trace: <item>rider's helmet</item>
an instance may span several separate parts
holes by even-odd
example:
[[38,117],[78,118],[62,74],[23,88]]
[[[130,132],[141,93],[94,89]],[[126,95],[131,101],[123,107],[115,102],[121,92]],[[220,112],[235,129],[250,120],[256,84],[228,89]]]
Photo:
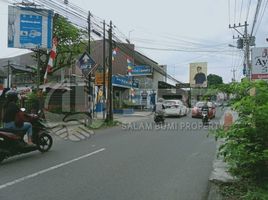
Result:
[[8,101],[12,101],[16,102],[18,99],[18,92],[11,90],[12,91],[8,91],[6,94],[6,95]]

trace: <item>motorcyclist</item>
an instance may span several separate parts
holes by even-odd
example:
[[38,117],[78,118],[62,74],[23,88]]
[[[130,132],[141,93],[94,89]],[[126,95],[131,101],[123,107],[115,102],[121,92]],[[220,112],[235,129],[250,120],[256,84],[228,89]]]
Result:
[[203,105],[201,109],[201,112],[206,112],[207,113],[207,117],[206,115],[208,121],[209,108],[207,100]]
[[25,132],[26,134],[27,132],[28,139],[28,143],[29,145],[33,145],[32,140],[32,127],[31,123],[27,122],[22,122],[22,126],[18,127],[15,123],[16,114],[20,112],[20,108],[18,107],[16,103],[18,100],[18,94],[17,92],[13,90],[6,93],[7,99],[7,100],[4,107],[5,108],[4,113],[3,119],[4,127],[5,128],[16,130],[20,130]]
[[207,111],[208,112],[209,111],[208,102],[206,101],[203,105],[201,109],[201,111]]
[[164,116],[165,112],[164,99],[163,98],[159,98],[158,101],[155,106],[155,111],[156,115]]

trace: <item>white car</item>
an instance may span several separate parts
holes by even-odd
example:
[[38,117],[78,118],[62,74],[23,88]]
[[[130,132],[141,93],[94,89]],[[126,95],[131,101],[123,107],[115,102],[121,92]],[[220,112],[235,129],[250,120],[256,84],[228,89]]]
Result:
[[183,103],[181,100],[165,100],[163,105],[165,106],[165,115],[168,116],[183,116],[187,115],[188,111],[188,109]]

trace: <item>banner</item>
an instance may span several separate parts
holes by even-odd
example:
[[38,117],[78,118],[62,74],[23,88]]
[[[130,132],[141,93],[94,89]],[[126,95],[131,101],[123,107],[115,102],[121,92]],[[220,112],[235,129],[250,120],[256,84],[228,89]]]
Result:
[[190,80],[189,80],[191,88],[192,87],[207,87],[207,62],[202,62],[198,63],[190,63]]
[[53,12],[49,10],[32,8],[19,7],[13,6],[9,6],[8,9],[8,47],[13,48],[19,48],[30,49],[43,48],[48,49],[52,48],[52,36],[53,16]]
[[261,48],[253,48],[252,51],[252,79],[268,79],[268,47],[266,47]]

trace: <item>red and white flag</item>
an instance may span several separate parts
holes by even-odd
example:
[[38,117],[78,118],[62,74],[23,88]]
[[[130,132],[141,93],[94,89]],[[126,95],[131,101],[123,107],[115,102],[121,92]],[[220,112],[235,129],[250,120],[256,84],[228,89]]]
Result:
[[52,72],[53,64],[54,61],[56,57],[56,53],[57,43],[58,45],[57,40],[57,38],[53,38],[53,44],[52,48],[50,52],[50,55],[48,63],[44,77],[44,84],[47,83],[47,77],[48,73],[51,73]]

